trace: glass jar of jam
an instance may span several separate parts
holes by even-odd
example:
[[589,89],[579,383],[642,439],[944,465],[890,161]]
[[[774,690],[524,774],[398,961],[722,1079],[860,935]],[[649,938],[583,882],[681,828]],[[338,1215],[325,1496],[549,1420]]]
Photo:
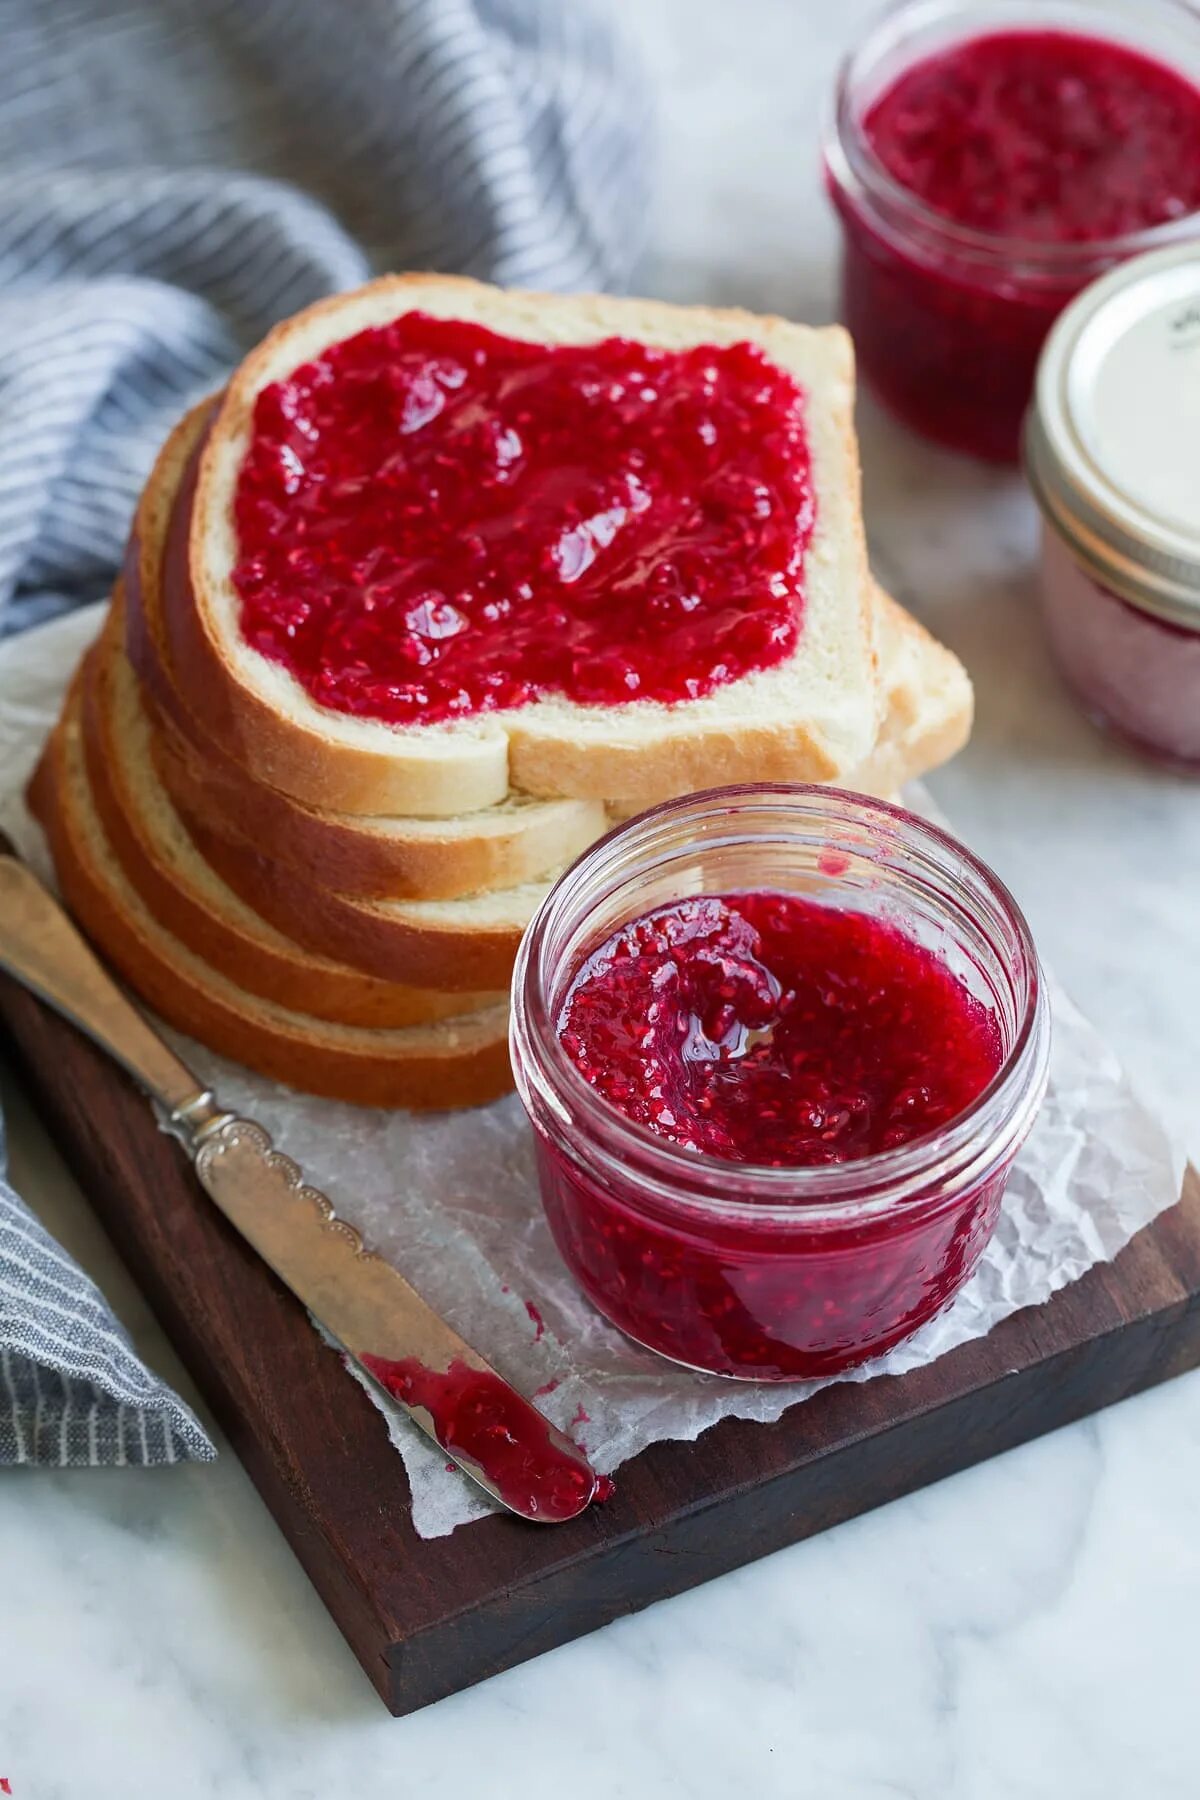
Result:
[[1025,919],[996,877],[948,835],[897,807],[824,787],[717,789],[663,805],[608,834],[558,881],[526,935],[514,974],[512,1048],[517,1087],[533,1126],[543,1202],[559,1251],[598,1310],[636,1341],[684,1365],[728,1376],[783,1381],[838,1373],[893,1346],[946,1306],[972,1272],[992,1232],[1010,1167],[1046,1088],[1049,1029],[1044,983]]
[[1043,517],[1043,607],[1052,647],[1065,678],[1092,717],[1151,755],[1200,774],[1200,246],[1181,246],[1125,264],[1088,289],[1062,316],[1046,343],[1025,435],[1025,466]]
[[1200,15],[1182,0],[906,0],[888,10],[843,65],[824,153],[827,186],[843,223],[842,308],[866,380],[891,412],[920,433],[948,447],[999,462],[1014,462],[1040,348],[1054,319],[1080,289],[1120,260],[1200,233]]

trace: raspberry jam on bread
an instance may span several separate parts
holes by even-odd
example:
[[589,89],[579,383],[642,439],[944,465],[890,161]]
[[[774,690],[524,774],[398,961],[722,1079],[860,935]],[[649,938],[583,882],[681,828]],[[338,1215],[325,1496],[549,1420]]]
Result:
[[915,4],[890,14],[845,67],[828,163],[831,189],[845,226],[844,312],[857,343],[863,371],[892,410],[926,436],[993,460],[1013,461],[1040,347],[1054,319],[1076,292],[1117,261],[1180,235],[1200,236],[1200,20],[1173,0],[1125,0],[1093,9],[1095,30],[1088,30],[1088,5],[1033,4],[1011,29],[995,30],[995,10],[970,0],[937,10]]
[[389,276],[317,304],[276,327],[232,376],[172,511],[162,585],[163,644],[178,695],[254,778],[312,807],[349,814],[439,818],[482,812],[515,791],[538,799],[651,801],[719,778],[840,780],[861,767],[878,740],[882,709],[853,417],[853,350],[846,332],[737,311],[613,297],[521,293],[449,276]]
[[888,921],[784,893],[756,892],[675,901],[625,926],[585,960],[570,986],[557,1027],[563,1046],[589,1085],[631,1120],[685,1148],[739,1162],[781,1167],[839,1163],[900,1147],[954,1120],[993,1079],[1004,1057],[996,1017],[954,976],[941,959]]
[[621,339],[551,347],[500,335],[475,323],[412,312],[341,341],[261,391],[234,501],[239,556],[232,573],[247,643],[290,671],[321,706],[397,725],[423,724],[516,706],[546,694],[586,703],[693,700],[791,653],[802,625],[804,561],[815,509],[801,388],[752,343],[665,350]]
[[596,1477],[584,1460],[565,1453],[548,1422],[490,1370],[480,1370],[460,1360],[443,1370],[430,1369],[416,1358],[393,1360],[364,1353],[360,1361],[387,1391],[406,1406],[424,1410],[430,1417],[438,1442],[469,1468],[478,1468],[504,1504],[523,1516],[551,1524],[576,1517],[590,1502],[610,1500],[616,1488],[610,1477]]
[[566,1265],[601,1312],[637,1341],[685,1365],[746,1379],[793,1380],[837,1373],[891,1348],[949,1303],[976,1266],[993,1230],[1012,1159],[1032,1124],[1046,1084],[1048,1011],[1026,923],[994,876],[945,835],[894,806],[817,788],[730,788],[688,798],[641,817],[593,848],[560,881],[525,938],[514,979],[512,1045],[516,1084],[534,1128],[543,1206]]

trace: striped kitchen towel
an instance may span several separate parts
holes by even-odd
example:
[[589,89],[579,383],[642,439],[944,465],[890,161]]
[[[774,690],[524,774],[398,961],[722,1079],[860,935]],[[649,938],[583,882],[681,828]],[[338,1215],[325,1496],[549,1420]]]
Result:
[[169,428],[281,316],[382,269],[436,268],[551,289],[619,288],[626,281],[647,223],[647,103],[640,73],[615,35],[615,0],[101,0],[0,0],[0,634],[107,591],[142,479]]
[[[170,426],[281,316],[385,268],[436,268],[554,290],[623,287],[648,221],[648,108],[643,79],[616,35],[616,0],[0,0],[0,636],[108,592],[143,478]],[[146,1463],[212,1456],[211,1444],[190,1411],[142,1365],[101,1297],[4,1182],[0,1168],[0,1462]]]
[[142,1363],[98,1288],[63,1251],[12,1189],[6,1178],[3,1123],[0,1119],[0,1464],[40,1463],[64,1466],[156,1464],[213,1459],[216,1450],[192,1411]]

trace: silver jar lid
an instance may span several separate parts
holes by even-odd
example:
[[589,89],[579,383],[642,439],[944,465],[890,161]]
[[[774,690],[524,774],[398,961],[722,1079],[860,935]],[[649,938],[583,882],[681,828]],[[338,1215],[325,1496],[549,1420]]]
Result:
[[1025,426],[1025,467],[1040,508],[1079,560],[1097,580],[1139,608],[1186,627],[1200,629],[1200,244],[1190,243],[1132,259],[1088,287],[1063,312],[1048,337],[1039,362],[1035,396]]

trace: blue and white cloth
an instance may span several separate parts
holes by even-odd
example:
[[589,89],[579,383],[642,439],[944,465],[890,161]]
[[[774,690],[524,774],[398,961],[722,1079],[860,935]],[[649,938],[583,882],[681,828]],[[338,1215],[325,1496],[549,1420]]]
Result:
[[215,1449],[192,1410],[144,1364],[98,1288],[60,1247],[5,1180],[3,1123],[0,1119],[0,1464],[101,1465],[154,1464],[213,1459]]
[[[615,0],[0,0],[0,637],[108,592],[143,478],[169,428],[279,317],[384,269],[433,268],[557,290],[622,289],[638,255],[648,216],[648,101],[641,73],[620,41]],[[160,1462],[213,1454],[194,1416],[141,1365],[96,1289],[66,1258],[4,1181],[0,1162],[0,1462]]]

